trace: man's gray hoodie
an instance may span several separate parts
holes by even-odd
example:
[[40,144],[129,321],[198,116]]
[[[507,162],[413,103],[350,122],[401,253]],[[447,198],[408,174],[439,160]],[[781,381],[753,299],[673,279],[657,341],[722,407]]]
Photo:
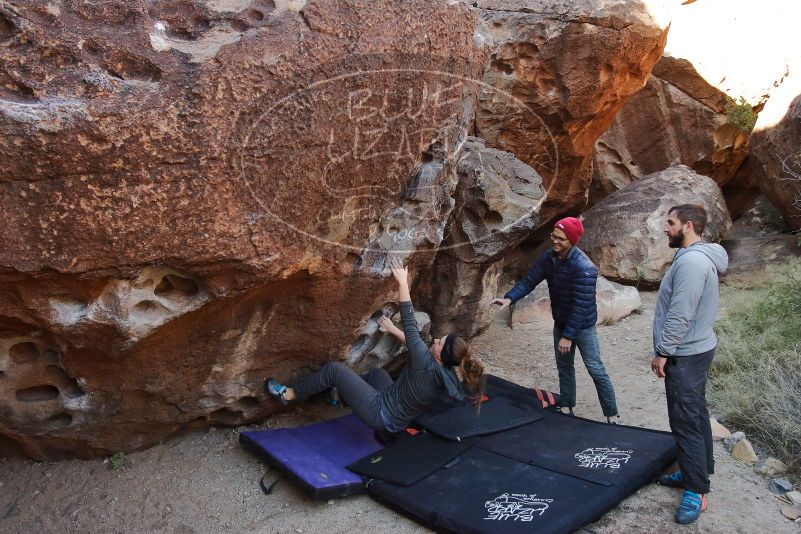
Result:
[[717,340],[713,329],[717,316],[719,274],[725,273],[728,265],[728,257],[726,251],[719,244],[698,242],[677,252],[670,267],[662,278],[656,304],[653,327],[654,353],[663,356],[685,356],[703,353],[716,348]]

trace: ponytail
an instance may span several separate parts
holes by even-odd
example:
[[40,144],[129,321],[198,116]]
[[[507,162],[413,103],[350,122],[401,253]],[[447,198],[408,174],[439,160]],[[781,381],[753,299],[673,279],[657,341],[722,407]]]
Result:
[[484,394],[484,368],[481,362],[473,357],[467,342],[460,337],[457,337],[454,342],[453,350],[456,358],[459,362],[459,370],[463,381],[468,390],[472,393],[475,403],[479,410]]

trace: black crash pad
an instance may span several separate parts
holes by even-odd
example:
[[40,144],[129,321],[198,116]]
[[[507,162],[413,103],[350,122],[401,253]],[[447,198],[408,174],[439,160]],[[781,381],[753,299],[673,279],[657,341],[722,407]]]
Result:
[[[656,478],[676,458],[676,444],[669,433],[645,429],[606,424],[552,412],[544,408],[534,390],[494,377],[487,377],[487,391],[491,400],[482,409],[502,399],[519,409],[538,415],[534,422],[482,436],[477,445],[410,487],[384,482],[376,482],[367,489],[373,498],[431,528],[443,532],[510,532],[565,533],[572,532],[597,519],[639,488]],[[437,411],[437,416],[447,421],[449,416],[464,410],[467,406],[451,406]]]
[[448,469],[441,469],[414,485],[407,487],[377,482],[368,488],[368,493],[378,501],[428,527],[441,532],[468,533],[506,533],[529,532],[568,533],[596,519],[610,507],[612,496],[605,492],[603,486],[520,462],[478,447],[474,447],[460,457],[460,461]]
[[528,388],[492,375],[485,375],[485,392],[490,398],[503,397],[519,404],[539,409],[550,407],[559,403],[560,395],[549,391],[536,388]]
[[624,488],[637,488],[651,481],[654,475],[676,458],[675,440],[670,433],[633,427],[613,425],[555,413],[545,413],[543,419],[535,423],[490,436],[482,440],[481,447],[522,462],[608,486],[616,484]]
[[348,469],[369,479],[376,479],[404,486],[409,486],[419,481],[450,462],[473,446],[478,442],[478,438],[470,438],[460,441],[449,441],[425,432],[418,432],[414,435],[403,433],[396,443],[348,465]]
[[495,397],[481,404],[480,408],[471,403],[458,405],[447,411],[435,414],[427,413],[416,418],[415,422],[427,430],[447,439],[456,440],[485,435],[518,427],[542,418],[542,413],[503,397]]

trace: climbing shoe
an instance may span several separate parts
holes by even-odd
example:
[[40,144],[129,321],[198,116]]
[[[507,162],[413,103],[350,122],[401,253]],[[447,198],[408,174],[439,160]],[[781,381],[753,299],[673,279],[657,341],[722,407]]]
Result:
[[660,476],[657,482],[660,485],[672,487],[684,487],[683,477],[681,471],[678,470],[672,473]]
[[345,407],[341,400],[338,391],[337,387],[332,387],[328,392],[326,399],[327,403],[332,406],[337,407]]
[[676,511],[675,516],[675,521],[680,524],[688,524],[694,522],[707,507],[707,502],[706,495],[698,494],[685,490],[683,494],[681,502]]
[[265,389],[267,394],[279,401],[283,405],[287,405],[288,401],[284,397],[284,393],[286,392],[287,388],[272,378],[266,378],[264,384]]

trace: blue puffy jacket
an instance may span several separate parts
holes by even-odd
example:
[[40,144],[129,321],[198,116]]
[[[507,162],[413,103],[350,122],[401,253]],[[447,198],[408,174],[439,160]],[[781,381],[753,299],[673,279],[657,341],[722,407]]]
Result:
[[563,261],[551,250],[546,251],[534,264],[523,279],[504,295],[514,303],[523,298],[532,291],[545,279],[548,283],[553,319],[564,328],[562,336],[568,339],[574,339],[578,331],[594,326],[597,321],[596,291],[597,269],[584,252],[573,246]]

